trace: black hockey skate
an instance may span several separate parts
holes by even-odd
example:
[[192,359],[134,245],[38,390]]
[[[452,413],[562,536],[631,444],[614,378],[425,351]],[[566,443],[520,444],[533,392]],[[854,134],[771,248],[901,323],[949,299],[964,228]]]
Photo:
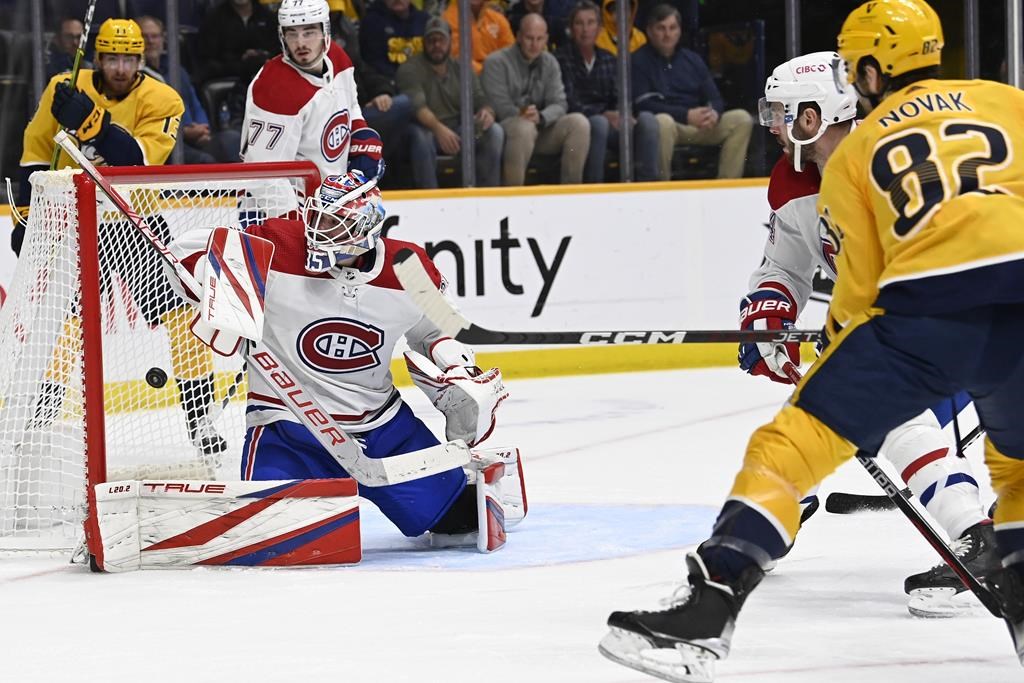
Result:
[[711,580],[702,558],[695,552],[689,552],[686,558],[688,572],[689,590],[678,596],[674,605],[663,611],[613,612],[608,619],[610,631],[599,644],[599,651],[610,660],[653,676],[677,683],[708,683],[713,680],[715,660],[724,659],[728,654],[737,615],[747,595],[765,575],[756,565],[750,567],[734,586]]
[[[907,577],[905,581],[905,591],[909,596],[908,611],[915,616],[930,618],[952,617],[975,608],[979,604],[976,599],[947,565],[942,563],[927,571]],[[960,558],[975,577],[982,579],[1001,567],[1001,561],[997,551],[992,523],[979,523],[967,529],[951,546],[955,554]]]
[[995,597],[999,604],[1010,633],[1019,660],[1024,666],[1024,583],[1019,572],[1014,568],[1001,568],[991,572],[984,582]]

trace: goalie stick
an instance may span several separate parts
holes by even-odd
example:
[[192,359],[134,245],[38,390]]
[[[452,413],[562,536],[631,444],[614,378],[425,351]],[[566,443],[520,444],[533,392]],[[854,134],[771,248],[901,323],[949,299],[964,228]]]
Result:
[[[1002,619],[1003,615],[999,601],[993,593],[975,577],[962,561],[949,547],[914,506],[905,492],[901,490],[875,461],[874,455],[864,450],[858,450],[854,456],[882,489],[890,500],[894,503],[964,584],[995,617]],[[792,362],[787,360],[781,367],[794,384],[799,384],[802,375]]]
[[[886,495],[861,494],[841,492],[832,492],[827,498],[825,504],[826,511],[836,514],[848,514],[866,511],[882,511],[896,509],[896,504]],[[958,450],[962,452],[972,445],[985,432],[979,424],[959,443]],[[904,488],[900,491],[907,496],[911,495],[909,488]]]
[[[368,458],[356,440],[343,431],[316,398],[303,389],[296,378],[265,348],[257,352],[250,348],[247,354],[249,368],[260,374],[298,420],[307,427],[316,439],[345,469],[358,483],[369,486],[382,486],[420,478],[459,467],[470,461],[469,450],[465,443],[458,440],[414,452],[383,458]],[[66,132],[59,130],[54,139],[81,167],[115,206],[144,237],[148,243],[171,267],[184,285],[200,300],[202,289],[196,280],[130,205],[74,144]]]
[[394,258],[394,270],[403,287],[428,318],[446,335],[466,344],[493,345],[513,344],[528,345],[563,344],[598,345],[701,343],[815,342],[820,338],[821,330],[631,330],[610,331],[604,330],[582,331],[503,331],[486,329],[473,324],[460,314],[436,287],[420,261],[410,249],[401,249]]

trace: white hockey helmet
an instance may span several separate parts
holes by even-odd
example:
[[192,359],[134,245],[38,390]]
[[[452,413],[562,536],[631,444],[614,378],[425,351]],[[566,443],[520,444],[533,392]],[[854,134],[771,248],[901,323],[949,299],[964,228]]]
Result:
[[307,251],[306,270],[312,272],[324,272],[335,266],[340,259],[361,255],[373,249],[383,226],[385,212],[376,179],[367,180],[360,171],[354,170],[344,175],[331,175],[326,177],[314,194],[305,200],[303,211]]
[[[801,146],[812,144],[819,139],[830,125],[856,118],[857,95],[852,85],[834,77],[834,70],[842,61],[838,54],[832,51],[823,51],[797,57],[777,66],[766,81],[765,96],[759,101],[759,117],[761,125],[769,127],[784,126],[794,146],[793,163],[797,171],[802,170],[801,157]],[[800,140],[793,137],[793,126],[798,114],[800,105],[805,102],[814,103],[820,108],[821,124],[817,132],[808,139]],[[773,102],[782,105],[773,107]]]
[[321,24],[324,36],[324,50],[323,55],[325,59],[331,40],[330,10],[327,0],[283,0],[280,5],[277,16],[279,38],[282,49],[283,58],[290,63],[294,64],[290,57],[284,38],[284,29],[288,27]]

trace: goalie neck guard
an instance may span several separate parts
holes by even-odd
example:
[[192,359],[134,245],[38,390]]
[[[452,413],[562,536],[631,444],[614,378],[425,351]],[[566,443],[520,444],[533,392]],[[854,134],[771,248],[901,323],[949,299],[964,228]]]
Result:
[[341,261],[364,254],[374,248],[384,220],[385,212],[376,179],[367,180],[359,170],[354,170],[345,175],[333,175],[326,178],[313,196],[306,199],[303,210],[307,250],[306,270],[310,272],[325,272]]
[[[761,125],[768,127],[784,127],[794,147],[792,162],[797,172],[802,170],[801,151],[803,146],[812,144],[822,137],[828,126],[856,118],[857,92],[847,83],[838,81],[834,76],[834,69],[841,61],[838,53],[825,51],[801,56],[788,61],[775,68],[765,85],[765,96],[759,101],[759,117]],[[793,129],[802,103],[814,103],[819,108],[821,121],[820,127],[809,139],[794,138]]]

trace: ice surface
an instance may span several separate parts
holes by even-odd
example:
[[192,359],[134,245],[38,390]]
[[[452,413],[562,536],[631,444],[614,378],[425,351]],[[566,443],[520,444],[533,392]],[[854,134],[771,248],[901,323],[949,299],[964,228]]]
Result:
[[[421,541],[403,539],[375,514],[364,512],[365,562],[354,568],[287,570],[196,570],[97,575],[54,558],[0,559],[0,681],[279,681],[540,683],[637,683],[653,680],[604,660],[596,650],[609,610],[655,608],[682,577],[682,550],[705,535],[741,461],[748,434],[771,416],[787,395],[786,388],[724,369],[514,381],[493,444],[518,443],[525,457],[531,516],[510,534],[506,548],[490,557],[463,550],[430,550]],[[902,578],[937,562],[934,553],[897,512],[836,516],[820,511],[801,532],[797,545],[747,603],[738,626],[731,658],[719,666],[719,680],[788,683],[1017,681],[1023,678],[1003,625],[982,611],[952,620],[919,620],[906,613]],[[852,462],[825,483],[825,490],[873,491],[874,483]],[[977,446],[970,454],[989,503],[991,496]],[[406,396],[421,415],[433,410],[413,389]]]

